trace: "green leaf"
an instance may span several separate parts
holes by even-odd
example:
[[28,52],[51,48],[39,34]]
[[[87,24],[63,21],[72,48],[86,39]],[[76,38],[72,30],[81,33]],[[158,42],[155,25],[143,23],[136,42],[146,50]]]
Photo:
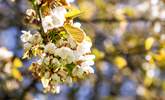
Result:
[[61,39],[61,36],[57,33],[53,31],[51,31],[50,33],[49,31],[49,36],[52,42],[55,43],[60,39]]
[[66,66],[68,70],[69,74],[71,74],[73,69],[76,65],[73,63],[69,64],[66,65]]

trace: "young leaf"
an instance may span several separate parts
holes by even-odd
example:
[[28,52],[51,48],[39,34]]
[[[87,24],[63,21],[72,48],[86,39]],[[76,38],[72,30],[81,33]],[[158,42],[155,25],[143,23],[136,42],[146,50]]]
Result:
[[80,10],[74,8],[70,8],[70,11],[66,13],[68,14],[65,14],[65,17],[69,19],[72,19],[78,16],[82,13]]
[[84,40],[85,36],[85,34],[83,30],[79,28],[72,26],[68,24],[67,24],[65,25],[64,26],[65,30],[67,31],[76,42],[80,43]]

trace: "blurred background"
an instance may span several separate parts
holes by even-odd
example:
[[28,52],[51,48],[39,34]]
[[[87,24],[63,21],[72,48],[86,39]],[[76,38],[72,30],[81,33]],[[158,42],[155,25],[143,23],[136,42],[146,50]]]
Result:
[[76,19],[75,22],[80,22],[84,30],[91,38],[93,42],[93,46],[92,51],[96,56],[94,70],[95,68],[95,74],[88,79],[74,84],[70,87],[62,84],[62,90],[60,94],[44,94],[42,91],[43,88],[41,82],[34,79],[28,69],[33,59],[31,60],[22,60],[23,51],[22,44],[20,40],[21,30],[28,30],[31,28],[26,24],[24,22],[24,17],[26,9],[31,8],[31,3],[27,0],[0,0],[0,100],[165,100],[165,29],[165,0],[68,0],[74,6],[80,8],[84,13]]

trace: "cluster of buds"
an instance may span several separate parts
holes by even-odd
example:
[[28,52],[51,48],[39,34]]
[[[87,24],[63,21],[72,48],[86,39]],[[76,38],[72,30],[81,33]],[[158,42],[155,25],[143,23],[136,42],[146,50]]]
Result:
[[59,93],[60,91],[60,84],[64,84],[65,83],[69,85],[72,85],[72,83],[77,81],[81,79],[85,79],[89,75],[94,73],[94,68],[93,70],[92,65],[94,65],[94,61],[95,56],[91,54],[91,50],[90,49],[92,45],[91,40],[86,35],[84,31],[80,28],[82,24],[78,23],[73,23],[73,19],[78,15],[80,14],[80,11],[76,9],[71,7],[65,0],[42,0],[38,3],[35,2],[39,0],[34,0],[33,5],[38,9],[32,10],[27,10],[27,13],[28,17],[32,15],[35,20],[35,18],[33,15],[36,15],[37,20],[41,21],[40,22],[40,30],[34,34],[31,33],[33,32],[27,31],[22,31],[23,35],[22,34],[21,39],[24,45],[24,58],[30,58],[34,56],[37,58],[37,61],[33,62],[30,67],[30,69],[35,77],[36,77],[41,80],[42,83],[44,88],[45,92]]

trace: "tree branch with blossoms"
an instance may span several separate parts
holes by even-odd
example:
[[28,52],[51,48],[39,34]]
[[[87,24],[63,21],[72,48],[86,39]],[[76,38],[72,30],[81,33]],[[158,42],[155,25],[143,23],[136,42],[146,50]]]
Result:
[[21,37],[24,47],[24,54],[23,58],[29,58],[35,57],[38,61],[33,62],[29,68],[35,78],[41,80],[44,88],[44,92],[60,93],[60,84],[67,84],[71,86],[73,82],[77,82],[78,80],[87,78],[89,75],[94,73],[92,66],[94,64],[94,60],[95,56],[91,54],[91,49],[92,44],[90,39],[81,28],[81,24],[72,20],[77,17],[82,12],[76,8],[72,7],[66,0],[31,0],[34,10],[29,8],[26,12],[27,16],[26,17],[26,21],[30,24],[38,26],[32,30],[34,31],[22,31],[23,35]]

